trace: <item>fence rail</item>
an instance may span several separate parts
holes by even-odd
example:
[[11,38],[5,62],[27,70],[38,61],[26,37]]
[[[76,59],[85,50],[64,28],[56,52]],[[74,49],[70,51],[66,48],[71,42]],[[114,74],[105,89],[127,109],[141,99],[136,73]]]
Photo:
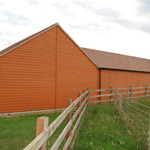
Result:
[[87,104],[89,96],[90,89],[89,91],[89,89],[80,96],[63,111],[53,122],[54,123],[51,123],[49,127],[48,127],[39,135],[28,145],[22,150],[36,150],[41,148],[48,139],[49,138],[51,137],[54,132],[59,126],[62,122],[67,116],[75,107],[76,105],[80,103],[83,98],[83,101],[81,105],[77,110],[70,121],[68,123],[51,148],[53,150],[57,150],[60,145],[62,141],[65,137],[68,131],[70,130],[71,126],[79,113],[81,113],[74,127],[72,133],[71,131],[71,136],[69,136],[65,145],[64,149],[67,149],[70,144],[72,138],[82,117],[85,111]]
[[[150,95],[146,94],[149,93],[150,93],[150,90],[148,90],[146,89],[150,88],[150,86],[145,85],[144,87],[131,87],[133,86],[123,88],[113,88],[113,87],[109,89],[104,89],[90,90],[90,93],[95,92],[100,92],[100,94],[98,95],[90,95],[89,98],[96,98],[100,97],[98,98],[104,97],[102,98],[107,97],[111,96],[110,97],[110,99],[101,100],[97,101],[89,101],[90,105],[92,103],[101,103],[108,102],[112,102],[118,99],[118,96],[120,96],[120,93],[125,95],[128,93],[126,92],[122,92],[122,90],[128,90],[128,92],[130,99],[133,98],[146,97],[150,97]],[[101,94],[101,92],[108,92],[111,94]],[[142,94],[140,93],[144,93],[144,95],[136,96],[134,95],[137,94]],[[140,90],[138,89],[142,89],[142,91],[132,91],[135,90]],[[114,98],[112,97],[115,96]],[[117,89],[117,91],[115,90]],[[144,88],[145,90],[143,90]]]
[[[119,108],[120,112],[125,111],[125,112],[132,111],[132,114],[131,113],[129,114],[143,125],[145,123],[141,121],[139,121],[139,118],[136,118],[136,114],[144,120],[149,121],[149,150],[150,150],[150,124],[149,117],[150,119],[150,114],[138,108],[131,104],[138,104],[142,107],[144,107],[148,109],[150,109],[150,107],[143,104],[141,104],[131,99],[141,97],[146,97],[150,96],[150,95],[146,94],[150,92],[150,91],[146,90],[150,87],[146,85],[145,87],[132,87],[132,86],[124,88],[115,88],[111,87],[111,89],[105,89],[89,90],[88,88],[86,92],[84,89],[83,95],[79,94],[79,97],[64,110],[49,126],[45,127],[44,126],[44,131],[43,131],[30,143],[23,149],[26,150],[36,150],[41,148],[43,146],[43,147],[43,150],[45,150],[47,146],[44,146],[47,141],[52,135],[66,117],[68,118],[67,123],[65,127],[53,145],[52,144],[51,150],[57,150],[66,136],[66,141],[64,145],[63,150],[67,150],[70,149],[70,145],[77,130],[82,117],[83,117],[85,111],[88,104],[96,103],[113,102],[114,100],[114,107],[115,111],[119,102]],[[92,98],[107,98],[104,100],[100,100],[88,101]],[[77,107],[77,109],[71,119],[71,111],[76,107]],[[99,92],[99,95],[88,95],[93,92]],[[144,91],[133,91],[133,89],[145,89]],[[71,128],[76,119],[77,117],[77,120],[72,130],[71,132]],[[135,94],[142,94],[140,93],[144,93],[144,95],[132,96]],[[128,90],[127,93],[122,92],[122,90]],[[104,94],[101,94],[101,92],[109,92],[109,95],[108,93]],[[148,114],[148,117],[144,116]],[[135,114],[133,114],[134,111]]]
[[[127,97],[124,97],[121,92],[119,102],[119,112],[122,114],[127,116],[129,120],[129,119],[132,120],[132,123],[130,123],[131,126],[139,133],[141,138],[142,138],[143,146],[149,150],[150,150],[150,107],[141,103],[144,101],[137,101],[137,99],[132,99],[134,98],[129,96],[129,92],[126,93]],[[138,92],[138,93],[143,93],[143,90],[142,92]],[[150,101],[149,104],[147,101],[147,105],[148,104],[150,105]],[[133,92],[133,93],[137,93],[137,92]],[[137,127],[138,129],[138,130],[136,129]],[[137,96],[140,97],[142,96]],[[128,120],[128,124],[129,122]]]

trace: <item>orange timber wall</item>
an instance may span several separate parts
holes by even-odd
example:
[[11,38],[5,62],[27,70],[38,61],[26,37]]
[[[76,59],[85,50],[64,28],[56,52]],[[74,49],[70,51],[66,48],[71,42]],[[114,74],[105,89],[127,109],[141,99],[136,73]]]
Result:
[[68,37],[58,26],[56,26],[24,44],[15,49],[1,57],[0,60],[0,113],[9,112],[27,111],[36,110],[53,109],[58,108],[62,108],[66,107],[66,103],[67,99],[71,99],[75,100],[77,97],[77,93],[82,91],[88,87],[92,89],[98,89],[99,85],[99,70]]
[[78,92],[82,92],[84,88],[85,90],[89,87],[91,89],[98,89],[99,87],[99,70],[84,54],[62,31],[60,28],[57,28],[58,35],[57,38],[58,43],[57,44],[57,78],[56,85],[57,83],[56,89],[57,93],[56,98],[56,108],[66,107],[66,102],[68,98],[74,100],[78,97]]
[[[113,70],[105,69],[101,69],[101,89],[108,89],[112,87],[114,88],[131,87],[129,86],[136,87],[144,87],[146,85],[150,86],[150,73],[140,72],[129,71]],[[109,92],[102,92],[102,94],[111,93]],[[121,90],[123,91],[118,91],[121,92],[126,92],[126,90]],[[141,91],[141,89],[138,90]],[[136,91],[138,91],[137,89]]]

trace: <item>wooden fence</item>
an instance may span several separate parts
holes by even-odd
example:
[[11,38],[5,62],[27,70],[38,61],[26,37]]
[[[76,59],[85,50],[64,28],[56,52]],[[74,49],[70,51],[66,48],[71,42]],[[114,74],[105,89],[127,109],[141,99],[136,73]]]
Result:
[[[132,92],[132,94],[141,93],[139,94],[144,93],[144,95],[140,95],[135,97],[133,96],[131,96],[131,92],[128,91],[127,93],[120,93],[120,98],[118,99],[119,103],[119,113],[124,115],[122,116],[124,117],[126,113],[126,115],[128,118],[128,120],[131,119],[132,125],[133,128],[136,129],[136,133],[138,130],[138,135],[140,132],[140,136],[145,143],[144,148],[145,150],[145,148],[149,150],[150,150],[150,108],[149,103],[150,105],[150,100],[148,99],[147,101],[145,98],[145,101],[140,99],[137,102],[137,98],[146,97],[150,96],[150,95],[147,95],[147,92],[150,92],[150,91],[144,90],[146,91]],[[147,102],[147,105],[143,103],[143,102]],[[116,99],[115,101],[117,101]]]
[[[137,98],[137,97],[133,95],[139,93],[141,94],[142,93],[144,94],[140,96],[143,97],[150,96],[150,95],[147,94],[150,93],[150,91],[148,91],[148,88],[150,88],[150,86],[140,87],[135,87],[129,86],[131,87],[123,88],[118,88],[116,89],[112,87],[111,89],[107,89],[89,90],[88,88],[86,92],[84,89],[83,95],[79,94],[79,97],[72,103],[71,104],[71,100],[67,100],[68,107],[48,126],[48,121],[46,120],[45,119],[46,125],[44,123],[44,131],[41,132],[30,144],[26,146],[23,150],[36,150],[41,148],[44,150],[46,149],[46,143],[49,137],[50,138],[54,132],[59,126],[66,117],[67,117],[67,123],[65,127],[51,148],[51,150],[57,150],[61,144],[65,137],[66,137],[66,140],[63,150],[69,150],[70,148],[70,144],[73,138],[78,127],[82,117],[85,111],[88,104],[91,103],[96,103],[113,102],[114,100],[114,106],[116,110],[117,106],[117,105],[119,101],[118,97],[120,96],[120,93],[125,94],[127,94],[127,96],[129,99],[135,97],[133,98]],[[105,97],[107,98],[104,100],[99,100],[89,101],[89,99],[93,98],[97,98],[95,97]],[[72,118],[71,117],[71,112],[77,105],[77,109]],[[88,95],[92,93],[93,92],[99,92],[100,94],[98,95]],[[77,120],[71,132],[71,127],[76,118],[77,118]],[[101,95],[101,92],[107,92],[110,94],[103,94]],[[138,89],[144,89],[144,91],[137,91],[137,90]],[[125,91],[126,89],[127,93],[123,91]],[[106,99],[108,98],[109,96],[109,99]],[[136,90],[136,91],[132,91],[135,90]]]
[[[37,150],[41,148],[41,146],[43,150],[47,149],[46,148],[46,146],[45,146],[48,139],[49,138],[51,137],[54,132],[59,126],[66,117],[67,117],[67,124],[51,148],[51,150],[57,150],[59,147],[61,143],[64,139],[67,134],[66,141],[66,142],[63,148],[63,150],[65,150],[69,149],[70,144],[73,137],[79,125],[81,119],[86,109],[88,102],[89,94],[90,90],[88,88],[87,91],[84,90],[84,93],[81,95],[80,93],[79,96],[72,104],[70,99],[67,101],[68,105],[68,107],[47,127],[44,127],[44,131],[37,136],[31,143],[24,148],[24,150]],[[77,105],[77,109],[72,118],[71,117],[71,112]],[[70,133],[71,127],[72,125],[76,118],[77,118],[76,124],[74,126],[71,132]],[[46,124],[48,124],[47,122]]]
[[[110,89],[104,89],[90,90],[89,103],[98,103],[111,102],[115,101],[115,106],[116,106],[118,98],[119,96],[120,98],[120,93],[125,94],[127,94],[128,91],[128,97],[130,97],[130,99],[133,98],[139,98],[139,96],[142,97],[149,97],[150,95],[150,86],[145,85],[144,87],[132,87],[132,86],[124,88],[113,88],[113,87]],[[95,98],[96,97],[106,97],[106,99],[104,100],[92,101],[91,98]],[[110,94],[91,95],[92,92],[106,92]],[[143,89],[141,92],[140,89]],[[109,100],[108,98],[109,96]]]

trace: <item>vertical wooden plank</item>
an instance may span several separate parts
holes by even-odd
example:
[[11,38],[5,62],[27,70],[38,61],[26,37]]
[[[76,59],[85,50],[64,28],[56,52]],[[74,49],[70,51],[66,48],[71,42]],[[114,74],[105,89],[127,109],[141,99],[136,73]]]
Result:
[[[85,100],[86,94],[83,98],[83,102]],[[83,93],[85,93],[85,89],[84,88]]]
[[[80,100],[77,105],[77,110],[80,106],[81,102],[81,100]],[[77,116],[77,120],[79,118],[80,112],[79,112]],[[78,94],[78,97],[82,96],[81,95],[80,91]]]
[[87,88],[87,89],[89,92],[87,94],[87,98],[88,96],[87,103],[89,100],[89,98],[90,88]]
[[145,96],[147,96],[147,85],[145,85]]
[[[86,94],[83,98],[83,102],[82,100],[83,103],[86,97]],[[85,93],[85,90],[83,90],[83,93]],[[86,104],[84,104],[83,109],[85,105]]]
[[[69,120],[70,122],[71,116],[71,111],[67,116],[66,120],[66,124],[68,124]],[[67,107],[70,106],[71,102],[72,104],[72,99],[68,99],[67,102]],[[66,142],[69,137],[71,132],[71,128],[66,135]],[[70,145],[69,145],[67,150],[70,150]]]
[[127,104],[129,104],[129,91],[127,91]]
[[119,106],[119,111],[121,114],[122,110],[122,93],[120,93],[120,97]]
[[130,102],[132,95],[132,86],[130,86],[130,90],[128,91],[130,91],[129,98],[129,102]]
[[114,106],[114,110],[118,109],[117,108],[117,103],[118,93],[118,89],[116,87],[115,92],[115,99]]
[[[49,118],[47,117],[42,116],[42,117],[37,118],[37,124],[36,133],[36,137],[42,132],[46,129],[47,129],[49,120]],[[46,150],[47,148],[47,142],[45,142],[45,144],[39,149],[42,150]]]
[[[99,69],[99,89],[101,89],[101,73],[102,73],[101,69]],[[99,91],[99,95],[101,95],[101,93],[103,92]],[[101,100],[101,97],[99,97],[99,100]]]
[[[111,87],[111,94],[114,94],[113,93],[113,87]],[[113,95],[111,95],[110,98],[111,99],[113,99]],[[112,101],[109,102],[112,104]]]
[[150,150],[150,114],[149,116],[149,139],[148,143],[149,141],[148,146],[148,150]]

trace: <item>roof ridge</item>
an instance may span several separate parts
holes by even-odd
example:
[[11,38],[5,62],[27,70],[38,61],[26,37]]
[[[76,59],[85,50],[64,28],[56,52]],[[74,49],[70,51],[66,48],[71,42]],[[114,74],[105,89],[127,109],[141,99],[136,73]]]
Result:
[[0,57],[1,57],[7,53],[18,47],[27,42],[39,35],[45,32],[54,27],[58,25],[59,27],[59,23],[57,22],[53,24],[35,33],[31,35],[26,37],[27,38],[24,38],[21,40],[11,45],[0,51]]
[[149,60],[150,62],[150,59],[146,58],[145,58],[134,56],[123,54],[116,53],[114,52],[110,52],[102,50],[94,49],[81,47],[82,50],[82,48],[85,49],[95,51],[100,51],[101,52],[108,53],[112,54],[125,56],[135,58]]

